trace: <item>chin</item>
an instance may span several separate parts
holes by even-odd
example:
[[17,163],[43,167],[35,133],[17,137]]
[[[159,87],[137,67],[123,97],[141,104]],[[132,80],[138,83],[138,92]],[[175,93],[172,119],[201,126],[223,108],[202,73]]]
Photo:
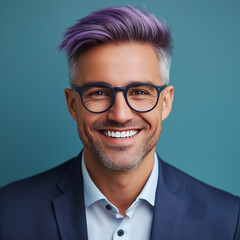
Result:
[[114,156],[110,156],[103,153],[99,154],[98,153],[98,158],[103,165],[109,169],[116,171],[120,171],[129,170],[137,167],[142,161],[144,156],[141,154],[137,154],[121,153],[121,152]]

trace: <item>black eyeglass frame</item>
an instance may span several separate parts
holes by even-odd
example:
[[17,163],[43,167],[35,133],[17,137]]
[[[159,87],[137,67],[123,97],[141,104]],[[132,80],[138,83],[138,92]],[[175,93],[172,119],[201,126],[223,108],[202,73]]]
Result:
[[[115,101],[116,93],[116,92],[121,91],[123,91],[125,100],[130,109],[131,109],[137,112],[144,113],[152,111],[157,105],[159,100],[159,96],[161,92],[162,91],[168,86],[166,85],[159,86],[152,84],[148,83],[144,83],[136,82],[138,83],[133,83],[125,87],[113,87],[105,83],[89,83],[82,86],[83,87],[72,86],[72,89],[79,93],[81,100],[81,101],[83,105],[86,110],[92,113],[97,113],[95,114],[103,113],[109,110],[113,105]],[[157,100],[155,104],[151,109],[144,111],[135,110],[130,104],[128,101],[127,94],[128,90],[132,87],[136,86],[140,86],[141,85],[145,85],[153,87],[157,90]],[[112,93],[112,101],[110,105],[106,110],[98,112],[92,111],[88,109],[85,105],[83,100],[82,95],[83,90],[91,86],[104,87],[106,87],[110,89]]]

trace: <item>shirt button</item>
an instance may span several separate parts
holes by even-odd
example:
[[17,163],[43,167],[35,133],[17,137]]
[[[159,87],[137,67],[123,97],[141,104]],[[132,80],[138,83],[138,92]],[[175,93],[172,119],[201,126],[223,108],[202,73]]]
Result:
[[117,236],[121,236],[120,237],[124,235],[124,231],[121,229],[119,230],[118,230],[117,234],[119,235]]
[[107,210],[111,210],[112,208],[109,204],[105,206]]

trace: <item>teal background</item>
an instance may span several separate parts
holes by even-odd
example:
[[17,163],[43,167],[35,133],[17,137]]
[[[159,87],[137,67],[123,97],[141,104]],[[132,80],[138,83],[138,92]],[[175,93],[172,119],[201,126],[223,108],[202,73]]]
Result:
[[107,6],[128,4],[149,8],[153,13],[166,19],[172,31],[174,43],[174,52],[171,73],[171,83],[175,88],[175,99],[171,115],[163,124],[163,131],[157,150],[163,159],[202,181],[240,196],[240,106],[240,81],[239,77],[240,37],[240,1],[230,0],[202,0],[196,1],[192,0],[118,1],[43,0],[39,1],[27,0],[16,1],[1,0],[0,17],[1,32],[0,43],[1,48],[0,63],[0,84],[1,88],[0,99],[0,186],[16,180],[30,176],[55,166],[78,154],[82,146],[77,136],[76,124],[68,114],[63,91],[68,86],[68,76],[66,59],[64,54],[58,52],[57,48],[61,40],[64,30],[80,18],[99,8]]

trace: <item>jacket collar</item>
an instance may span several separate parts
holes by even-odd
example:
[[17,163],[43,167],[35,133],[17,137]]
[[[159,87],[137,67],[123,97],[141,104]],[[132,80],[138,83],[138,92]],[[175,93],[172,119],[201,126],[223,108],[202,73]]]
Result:
[[70,160],[58,183],[57,187],[63,194],[53,200],[53,205],[58,227],[60,235],[62,240],[75,240],[79,239],[83,240],[87,240],[87,227],[86,220],[84,199],[83,192],[83,184],[81,166],[81,159],[82,151],[77,158]]
[[155,206],[151,234],[151,240],[165,239],[172,240],[177,238],[176,234],[177,234],[180,225],[182,214],[184,207],[184,202],[179,198],[175,194],[180,187],[180,184],[177,177],[178,171],[175,171],[174,167],[169,165],[163,161],[159,157],[159,176],[157,189],[156,193]]
[[[84,198],[83,193],[83,182],[81,164],[82,151],[79,156],[69,162],[58,183],[57,187],[63,194],[59,197],[53,200],[53,204],[56,218],[60,234],[62,240],[74,240],[76,239],[87,240],[87,229]],[[170,240],[176,238],[175,235],[180,223],[184,202],[175,195],[180,186],[176,174],[178,173],[174,169],[158,157],[159,161],[159,175],[155,203],[151,234],[151,240],[166,239]]]

